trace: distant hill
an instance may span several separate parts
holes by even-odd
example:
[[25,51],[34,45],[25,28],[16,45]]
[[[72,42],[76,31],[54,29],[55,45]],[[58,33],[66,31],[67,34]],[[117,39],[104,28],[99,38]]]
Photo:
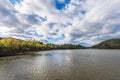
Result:
[[105,49],[120,49],[120,39],[110,39],[112,40],[107,40],[100,43],[91,47],[92,48]]

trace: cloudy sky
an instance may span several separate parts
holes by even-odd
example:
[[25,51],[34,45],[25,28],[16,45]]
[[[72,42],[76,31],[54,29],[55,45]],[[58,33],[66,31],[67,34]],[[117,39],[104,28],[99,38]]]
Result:
[[114,38],[120,38],[120,0],[0,0],[0,37],[13,37],[21,39],[37,39],[45,43],[63,44],[64,43],[81,44],[86,46],[90,46],[98,43],[102,41]]

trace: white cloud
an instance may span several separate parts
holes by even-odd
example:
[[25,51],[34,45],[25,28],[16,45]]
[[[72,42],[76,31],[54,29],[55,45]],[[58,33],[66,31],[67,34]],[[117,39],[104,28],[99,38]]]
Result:
[[[60,38],[63,33],[65,36],[65,38],[61,40],[58,40],[57,44],[58,43],[84,43],[92,45],[108,39],[115,38],[119,38],[120,28],[120,0],[71,0],[69,4],[65,6],[65,8],[61,10],[57,10],[55,6],[55,0],[34,0],[36,1],[30,0],[24,0],[20,3],[18,3],[14,6],[11,6],[9,2],[10,1],[6,1],[2,0],[0,2],[0,18],[1,16],[0,23],[1,21],[0,26],[4,28],[0,30],[3,32],[10,32],[7,34],[14,33],[19,34],[21,33],[27,36],[29,35],[30,36],[28,32],[26,31],[32,30],[36,30],[37,34],[35,37],[39,35],[43,35],[44,36],[39,38],[43,41],[49,40],[49,38]],[[60,2],[65,2],[65,0],[57,0]],[[46,17],[45,21],[42,20]],[[86,13],[82,13],[83,10]]]

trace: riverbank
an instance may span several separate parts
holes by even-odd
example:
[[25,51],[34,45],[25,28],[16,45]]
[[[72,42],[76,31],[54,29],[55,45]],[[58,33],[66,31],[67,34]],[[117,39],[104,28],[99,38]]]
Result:
[[[26,55],[37,55],[33,53],[38,52],[46,51],[59,50],[77,50],[77,48],[75,49],[71,49],[67,48],[69,49],[49,49],[43,50],[31,51],[19,52],[13,53],[11,56],[10,54],[4,55],[0,55],[0,57],[4,57],[13,56]],[[87,49],[85,48],[80,48],[83,49]],[[7,53],[2,53],[5,54]],[[78,47],[78,49],[79,49],[79,48]]]
[[20,53],[24,54],[24,52],[35,51],[51,50],[68,49],[83,49],[86,48],[80,45],[66,44],[61,45],[49,44],[43,44],[42,42],[36,41],[29,41],[21,40],[13,38],[2,38],[4,39],[0,39],[0,56],[10,56],[19,55],[16,53]]

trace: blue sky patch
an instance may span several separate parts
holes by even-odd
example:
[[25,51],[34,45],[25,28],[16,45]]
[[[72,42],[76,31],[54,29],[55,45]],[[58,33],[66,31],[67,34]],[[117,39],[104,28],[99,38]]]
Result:
[[85,15],[86,13],[85,9],[84,11],[83,9],[81,12],[82,15]]
[[19,3],[24,0],[9,0],[12,5],[16,5],[14,4]]
[[59,29],[56,29],[56,32],[59,32]]
[[39,17],[43,22],[47,21],[47,17]]
[[31,14],[33,15],[29,15],[27,16],[30,23],[38,23],[39,21],[39,20],[43,22],[47,21],[47,17],[40,17],[42,16]]
[[58,44],[56,43],[60,40],[64,40],[65,39],[65,35],[63,34],[61,34],[61,37],[57,38],[49,38],[49,42],[51,43]]
[[62,3],[58,1],[60,0],[56,0],[55,2],[56,4],[56,9],[58,10],[62,10],[68,3],[69,5],[70,0],[64,0],[66,1]]
[[37,37],[43,37],[43,35],[42,34],[38,34],[36,30],[28,30],[27,33],[31,34]]

